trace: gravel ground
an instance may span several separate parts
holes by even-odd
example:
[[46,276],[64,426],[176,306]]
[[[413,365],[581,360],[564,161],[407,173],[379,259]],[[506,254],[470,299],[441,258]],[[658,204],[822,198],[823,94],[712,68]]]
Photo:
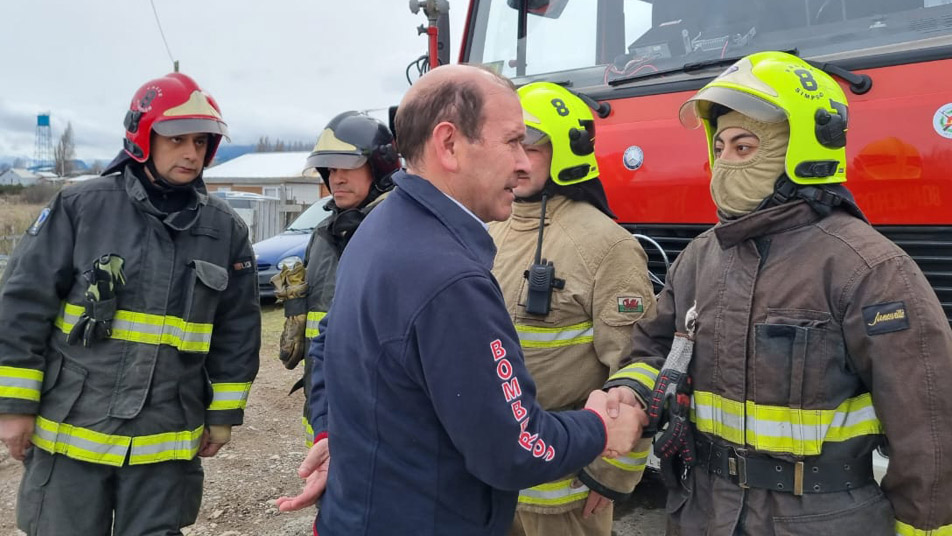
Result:
[[[295,470],[306,452],[300,425],[303,395],[299,392],[287,397],[288,388],[299,378],[300,370],[286,371],[277,359],[277,343],[284,317],[278,307],[266,304],[263,308],[262,356],[260,373],[252,388],[243,426],[235,429],[232,441],[214,458],[204,460],[205,480],[203,504],[196,524],[183,530],[186,536],[303,536],[311,534],[310,527],[314,517],[314,509],[288,514],[278,512],[273,502],[278,496],[297,494],[301,484]],[[629,500],[616,505],[614,536],[656,536],[664,533],[663,488],[650,474]],[[0,535],[22,534],[14,529],[16,494],[23,466],[9,457],[6,448],[0,444]]]

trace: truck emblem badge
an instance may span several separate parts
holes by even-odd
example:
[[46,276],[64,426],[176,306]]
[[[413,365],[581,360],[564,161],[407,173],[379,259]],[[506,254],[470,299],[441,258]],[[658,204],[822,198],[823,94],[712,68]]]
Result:
[[933,120],[933,126],[936,132],[941,136],[952,140],[952,103],[947,103],[936,111]]
[[638,169],[644,164],[644,151],[638,146],[630,146],[624,151],[623,160],[624,166],[628,169],[633,171]]

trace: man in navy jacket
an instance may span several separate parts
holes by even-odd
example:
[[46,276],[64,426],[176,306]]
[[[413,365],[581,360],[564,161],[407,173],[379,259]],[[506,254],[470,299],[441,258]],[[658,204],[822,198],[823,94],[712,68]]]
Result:
[[[535,401],[535,386],[525,368],[517,335],[491,270],[495,249],[484,222],[508,219],[518,175],[530,167],[521,144],[525,131],[520,104],[510,81],[482,69],[465,66],[444,66],[421,78],[405,96],[396,119],[397,139],[410,171],[395,174],[396,192],[368,216],[341,259],[335,301],[311,353],[316,362],[311,414],[317,441],[299,473],[309,478],[307,488],[319,495],[326,479],[326,488],[315,530],[323,536],[360,534],[467,535],[505,534],[512,520],[519,489],[575,473],[600,455],[627,452],[641,435],[644,413],[627,405],[616,419],[607,417],[604,392],[592,393],[585,410],[547,413]],[[299,497],[278,502],[283,510],[296,508],[303,500]],[[328,438],[334,454],[329,473]]]

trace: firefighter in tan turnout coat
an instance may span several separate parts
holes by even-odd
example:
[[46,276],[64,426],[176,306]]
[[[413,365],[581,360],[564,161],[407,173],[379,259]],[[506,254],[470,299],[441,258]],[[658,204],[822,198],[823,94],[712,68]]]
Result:
[[[675,467],[667,504],[670,535],[809,535],[918,536],[952,534],[952,401],[945,386],[952,384],[952,333],[937,297],[912,258],[868,225],[845,186],[847,103],[842,89],[826,73],[789,54],[764,51],[738,61],[683,106],[681,121],[704,124],[712,163],[711,191],[722,221],[690,243],[671,268],[659,299],[656,319],[636,325],[633,355],[609,384],[611,397],[638,394],[653,416],[659,386],[672,385],[668,426],[655,445],[672,447],[661,452],[662,469]],[[880,486],[873,478],[870,454],[879,446],[886,446],[891,461]],[[678,381],[677,369],[688,371],[691,383]]]
[[[645,253],[633,237],[613,221],[599,177],[594,154],[594,123],[591,111],[582,100],[558,85],[540,82],[519,89],[527,129],[526,150],[531,162],[530,174],[520,179],[511,219],[489,225],[498,250],[493,270],[520,338],[528,369],[536,382],[538,399],[546,410],[582,408],[589,393],[600,387],[630,349],[632,324],[654,314],[654,298],[647,272]],[[611,535],[613,500],[628,496],[642,476],[650,444],[643,440],[632,454],[616,459],[599,458],[579,474],[569,474],[555,481],[521,491],[512,535]],[[542,217],[545,221],[539,259],[539,230]]]

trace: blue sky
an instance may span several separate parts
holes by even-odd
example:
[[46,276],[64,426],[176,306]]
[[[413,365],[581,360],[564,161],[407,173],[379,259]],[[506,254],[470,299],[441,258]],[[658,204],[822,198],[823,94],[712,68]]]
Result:
[[[416,27],[427,22],[423,14],[411,14],[407,0],[201,0],[153,0],[173,56],[180,61],[180,70],[196,79],[220,103],[235,144],[253,143],[261,135],[311,142],[331,117],[346,109],[377,109],[398,103],[408,86],[405,77],[406,66],[426,51],[426,37],[417,35]],[[149,0],[46,0],[12,1],[0,2],[0,20],[4,21],[0,44],[4,61],[0,73],[0,156],[33,156],[36,113],[51,111],[54,141],[71,121],[76,135],[78,158],[109,159],[120,149],[123,116],[133,93],[144,82],[172,71],[172,65],[158,30]],[[467,5],[466,0],[451,0],[452,60],[456,61]]]

